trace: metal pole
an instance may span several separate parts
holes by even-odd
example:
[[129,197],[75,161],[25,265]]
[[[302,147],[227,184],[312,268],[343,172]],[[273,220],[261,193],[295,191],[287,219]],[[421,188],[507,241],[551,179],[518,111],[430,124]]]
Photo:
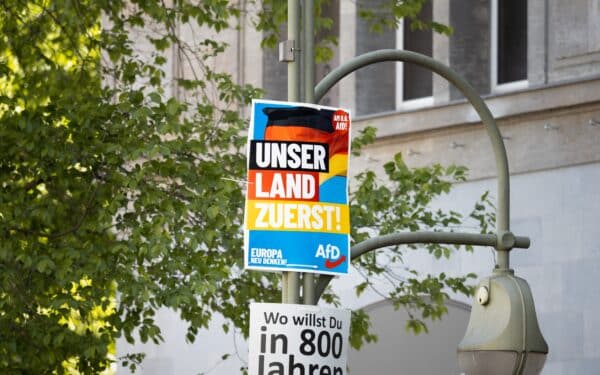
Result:
[[288,277],[290,272],[288,272],[284,271],[283,273],[282,271],[282,277],[281,281],[282,285],[281,294],[281,302],[283,303],[287,303],[288,297]]
[[[288,62],[288,75],[287,79],[288,87],[288,101],[299,101],[300,66],[299,39],[300,41],[299,18],[300,14],[299,9],[299,0],[288,0],[287,21],[287,39],[293,42],[293,61]],[[282,279],[282,284],[287,284],[282,286],[282,303],[299,303],[299,273],[295,272],[283,272]]]
[[304,52],[303,50],[304,88],[305,89],[304,96],[304,101],[308,103],[314,103],[315,101],[314,91],[315,79],[315,72],[314,31],[314,0],[304,0],[303,15],[303,33],[304,37],[303,42]]
[[[299,279],[300,274],[296,272],[287,272],[287,297],[286,295],[287,300],[281,302],[286,303],[295,304],[300,302],[299,291],[300,284]],[[282,299],[284,297],[282,294]]]
[[[519,248],[529,248],[530,244],[530,240],[526,237],[509,235],[505,234],[500,240],[495,234],[487,234],[431,232],[408,232],[404,233],[394,233],[369,239],[355,245],[351,249],[351,260],[355,259],[368,252],[386,247],[405,244],[428,243],[469,245],[482,246],[495,246],[499,241],[512,242],[512,247]],[[320,275],[315,292],[316,297],[315,304],[333,277],[329,275]]]
[[[314,46],[314,0],[304,0],[303,13],[303,51],[303,60],[304,96],[303,100],[308,103],[314,103],[314,69],[315,65]],[[310,273],[303,273],[303,303],[311,305],[316,303],[314,291],[315,287],[314,274]]]
[[287,21],[287,39],[293,42],[293,61],[288,62],[288,75],[287,79],[288,87],[288,100],[296,102],[300,100],[300,70],[301,58],[300,37],[300,24],[299,26],[300,9],[299,0],[288,0]]
[[412,63],[425,67],[443,77],[460,90],[477,112],[486,129],[492,145],[496,161],[496,167],[498,176],[497,189],[496,229],[498,241],[494,246],[498,252],[496,267],[500,269],[508,269],[510,265],[509,260],[510,247],[504,242],[500,240],[505,233],[510,233],[509,218],[509,172],[507,158],[503,140],[493,117],[488,107],[473,87],[459,75],[447,66],[427,56],[410,51],[389,49],[375,51],[363,54],[352,59],[330,72],[315,88],[315,98],[317,102],[323,97],[326,92],[345,76],[362,67],[384,61],[400,61]]

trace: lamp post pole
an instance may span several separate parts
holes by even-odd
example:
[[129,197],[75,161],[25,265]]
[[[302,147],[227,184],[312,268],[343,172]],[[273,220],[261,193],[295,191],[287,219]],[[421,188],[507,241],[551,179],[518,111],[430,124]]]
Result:
[[[288,0],[288,10],[287,41],[282,48],[291,48],[291,59],[287,60],[288,74],[287,78],[288,88],[288,101],[296,102],[301,99],[307,103],[314,103],[314,63],[315,59],[314,50],[314,0],[304,0],[301,13],[299,0]],[[294,303],[315,304],[315,278],[313,273],[282,272],[282,303]],[[300,18],[303,22],[301,35],[300,28]],[[303,291],[300,297],[300,287]],[[302,284],[299,282],[302,277]]]
[[[303,43],[304,50],[302,54],[303,58],[303,64],[304,96],[303,100],[307,103],[315,103],[314,90],[314,85],[315,77],[314,72],[315,64],[314,41],[314,0],[304,0],[303,13]],[[315,291],[315,278],[313,273],[304,273],[303,277],[302,298],[303,303],[309,305],[316,304]]]
[[[288,43],[286,44],[291,50],[291,59],[287,61],[288,74],[287,78],[288,94],[288,101],[296,102],[300,100],[300,77],[302,60],[300,59],[302,50],[300,40],[300,27],[299,23],[300,15],[300,5],[299,0],[288,0],[288,8],[287,13],[288,17],[287,30]],[[288,303],[292,304],[300,302],[299,291],[299,286],[300,274],[296,272],[286,272],[282,272],[282,303]]]

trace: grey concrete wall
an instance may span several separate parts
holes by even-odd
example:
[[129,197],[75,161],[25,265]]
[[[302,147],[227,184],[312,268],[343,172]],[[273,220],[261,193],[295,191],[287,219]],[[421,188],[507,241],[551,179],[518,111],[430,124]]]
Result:
[[[600,161],[600,126],[589,125],[600,120],[600,79],[583,83],[575,83],[537,89],[490,98],[486,101],[496,119],[504,136],[511,168],[514,174]],[[477,115],[468,103],[463,102],[413,112],[376,116],[353,123],[354,130],[358,131],[368,125],[377,127],[380,140],[366,151],[372,159],[383,160],[401,150],[409,163],[416,166],[428,165],[441,159],[448,163],[457,163],[469,167],[471,179],[479,179],[495,176],[494,157],[488,152],[489,146],[488,136]],[[361,167],[373,165],[359,159],[353,161]]]
[[429,332],[425,334],[415,335],[404,329],[409,318],[407,313],[402,309],[396,310],[389,301],[382,301],[366,306],[363,310],[369,314],[372,325],[372,332],[378,336],[378,342],[366,344],[359,350],[350,350],[348,363],[349,373],[360,375],[366,374],[389,375],[405,374],[416,375],[456,375],[460,374],[456,359],[456,347],[464,335],[469,320],[470,306],[452,301],[447,305],[448,313],[442,321],[437,321],[428,325]]
[[529,84],[534,86],[548,83],[548,62],[547,57],[549,40],[547,35],[548,21],[548,7],[546,1],[534,1],[530,0],[528,3],[528,38],[527,42],[528,48],[528,80]]
[[[564,374],[597,374],[600,368],[600,323],[597,312],[600,307],[600,240],[598,236],[598,224],[600,220],[600,163],[541,171],[512,177],[512,208],[511,223],[513,232],[530,236],[533,244],[529,250],[515,250],[511,259],[515,272],[530,283],[535,300],[540,326],[550,348],[550,352],[543,375]],[[484,181],[473,185],[485,186]],[[468,267],[468,261],[462,267]]]
[[[542,375],[596,375],[600,366],[600,320],[597,312],[600,308],[600,240],[598,236],[598,224],[600,220],[600,163],[588,164],[515,175],[511,179],[511,229],[516,234],[530,236],[532,243],[531,248],[526,250],[512,250],[511,265],[517,275],[526,279],[531,287],[535,302],[540,328],[551,350]],[[473,253],[459,252],[449,260],[435,260],[424,251],[408,251],[404,262],[423,273],[442,272],[453,275],[474,272],[483,277],[490,274],[493,266],[493,256],[491,250],[486,248],[476,248]],[[495,179],[486,179],[457,185],[450,194],[437,202],[436,206],[442,209],[453,209],[465,213],[472,207],[476,198],[486,191],[496,194]],[[343,297],[343,305],[359,307],[382,299],[377,294],[368,292],[357,301],[351,288],[351,284],[360,280],[360,276],[356,275],[334,281],[334,287]],[[398,332],[389,332],[390,336],[397,335],[397,347],[409,345],[415,340]],[[397,318],[388,316],[389,330],[393,330],[393,323]],[[427,355],[415,356],[414,361],[427,361]],[[388,354],[391,350],[376,346],[372,348]],[[450,347],[457,345],[453,340],[448,339],[444,342]],[[473,227],[465,226],[455,230],[472,231]],[[445,374],[449,372],[431,372],[432,375]],[[471,303],[462,297],[454,296],[461,301]],[[386,285],[383,280],[377,287]]]
[[600,21],[600,3],[596,0],[579,0],[575,1],[549,0],[549,26],[548,30],[549,76],[550,82],[573,79],[600,74]]
[[[340,62],[345,62],[357,55],[356,50],[356,39],[355,37],[358,19],[357,14],[357,5],[355,1],[342,0],[340,3],[340,33],[338,53]],[[336,85],[339,90],[339,100],[338,105],[343,108],[350,109],[353,116],[356,115],[356,74],[351,74],[343,79]]]
[[[524,277],[531,285],[542,331],[550,347],[550,353],[543,374],[597,374],[600,367],[600,320],[597,312],[600,307],[600,240],[598,236],[600,217],[600,126],[593,123],[600,118],[600,98],[596,96],[598,79],[505,95],[488,101],[504,135],[511,171],[511,228],[515,234],[529,236],[532,241],[531,249],[512,251],[512,265],[518,275]],[[370,119],[363,122],[379,127],[385,137],[366,150],[363,158],[354,161],[355,166],[376,170],[396,152],[403,152],[408,165],[417,166],[440,162],[446,165],[452,163],[469,166],[472,181],[455,186],[454,192],[435,203],[438,207],[467,213],[477,197],[487,191],[496,194],[494,161],[487,135],[472,112],[458,105]],[[489,274],[494,263],[490,249],[479,249],[471,254],[462,253],[448,261],[437,262],[426,255],[413,252],[404,259],[406,263],[424,273],[431,272],[461,273],[474,272],[482,276]],[[346,300],[351,300],[353,292],[340,282],[336,286]],[[466,225],[455,229],[469,232],[473,227]],[[381,297],[372,295],[366,297],[366,303]],[[418,123],[427,123],[426,130],[419,129]],[[360,302],[351,302],[351,306],[360,306]]]
[[[262,87],[265,92],[264,98],[275,100],[287,100],[287,64],[279,61],[278,51],[278,47],[273,48],[267,48],[263,50],[262,63]],[[280,40],[284,40],[285,31],[282,27]]]
[[[433,52],[432,57],[446,65],[450,66],[450,52],[449,48],[450,42],[448,35],[437,33],[433,33]],[[450,98],[450,87],[447,81],[435,73],[433,76],[433,91],[434,103],[447,103]],[[450,25],[450,8],[451,0],[437,0],[433,2],[433,21],[446,25]]]

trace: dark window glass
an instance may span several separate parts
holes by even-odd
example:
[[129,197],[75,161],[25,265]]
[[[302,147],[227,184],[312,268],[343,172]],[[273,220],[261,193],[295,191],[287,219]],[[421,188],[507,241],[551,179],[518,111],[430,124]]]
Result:
[[[367,66],[356,71],[356,102],[357,114],[360,115],[391,111],[395,109],[396,62],[386,62]],[[372,32],[368,21],[357,15],[356,46],[356,54],[359,55],[368,52],[380,49],[391,49],[396,48],[396,30],[392,30],[387,28],[381,33]],[[380,12],[386,9],[386,5],[389,0],[358,0],[357,5],[359,9],[367,9],[376,12]]]
[[[491,36],[490,29],[490,0],[450,0],[450,24],[454,31],[449,37],[449,57],[450,67],[466,79],[476,90],[481,95],[490,93],[490,57]],[[455,100],[463,98],[462,93],[452,85],[450,85],[450,100]]]
[[527,1],[521,0],[498,0],[498,62],[498,84],[499,84],[527,79]]
[[[413,64],[403,63],[403,100],[408,100],[432,96],[432,73],[428,70]],[[428,56],[432,56],[432,33],[431,29],[421,30],[411,30],[411,23],[408,19],[404,24],[403,34],[404,38],[404,50],[408,50],[420,53]],[[428,1],[424,5],[419,18],[424,21],[432,21],[432,2]]]

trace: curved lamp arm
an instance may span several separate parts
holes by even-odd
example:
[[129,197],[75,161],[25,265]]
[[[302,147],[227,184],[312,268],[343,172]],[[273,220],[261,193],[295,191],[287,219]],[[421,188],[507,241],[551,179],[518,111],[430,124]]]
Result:
[[[496,246],[497,242],[502,242],[507,246],[513,248],[527,248],[531,245],[529,238],[520,236],[515,236],[511,233],[507,232],[500,238],[493,234],[482,234],[446,232],[408,232],[404,233],[396,233],[368,239],[357,244],[352,247],[350,256],[351,260],[355,259],[368,252],[386,247],[405,244],[426,243],[453,244],[483,246]],[[315,291],[316,301],[318,301],[329,283],[333,279],[332,275],[320,275],[316,284]]]
[[[390,49],[384,49],[367,53],[353,58],[332,71],[319,82],[315,88],[315,101],[317,102],[339,81],[347,75],[365,66],[384,61],[400,61],[417,64],[438,74],[447,80],[460,90],[474,108],[485,126],[492,145],[495,157],[498,180],[496,223],[497,234],[501,236],[503,232],[510,232],[509,219],[509,172],[506,152],[501,134],[488,107],[473,87],[457,73],[445,65],[427,56],[410,51]],[[500,251],[506,254],[506,264],[502,264],[504,261],[499,253],[499,267],[508,268],[508,251]],[[503,247],[503,244],[499,243],[494,246],[497,250],[510,250]]]

